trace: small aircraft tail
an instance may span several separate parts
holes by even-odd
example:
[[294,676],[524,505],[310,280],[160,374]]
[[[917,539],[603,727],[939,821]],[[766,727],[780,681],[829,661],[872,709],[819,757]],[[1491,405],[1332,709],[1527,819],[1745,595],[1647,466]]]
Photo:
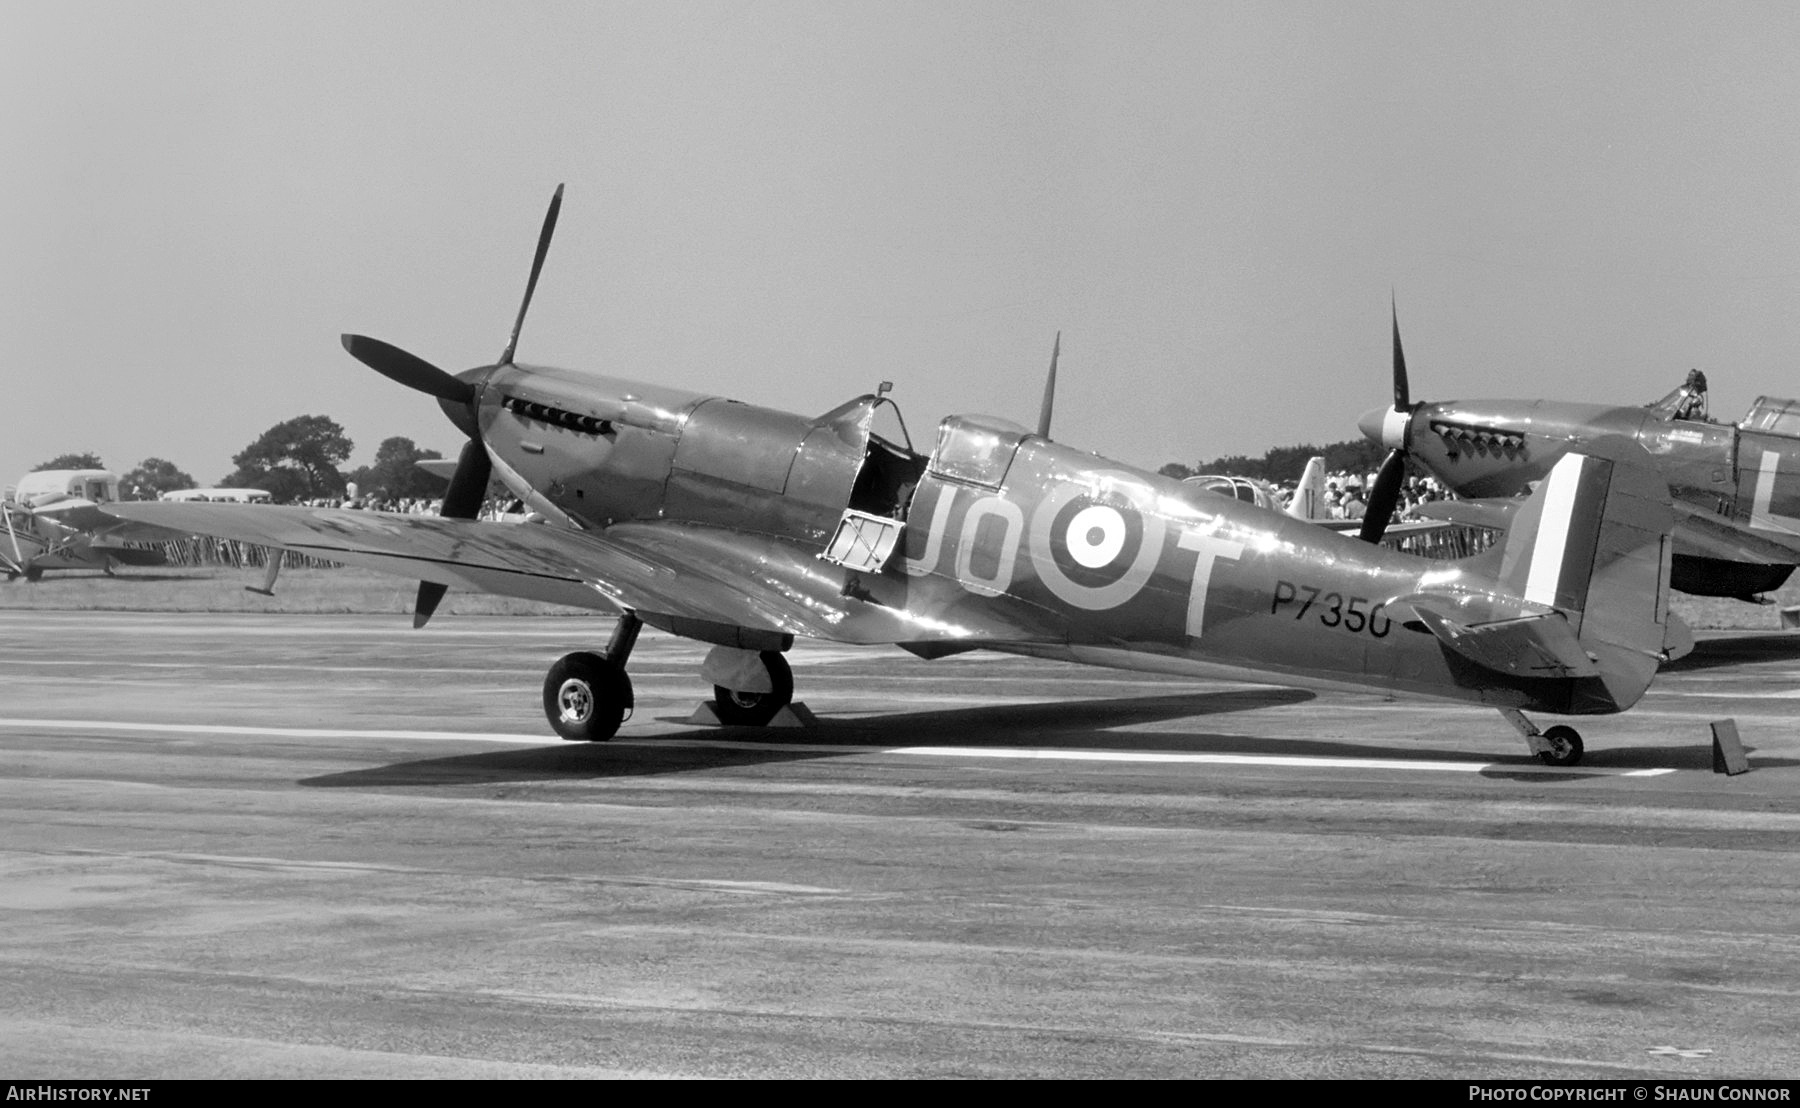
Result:
[[1431,632],[1462,656],[1488,669],[1523,677],[1573,678],[1567,715],[1624,711],[1646,691],[1660,664],[1691,649],[1692,638],[1668,606],[1673,511],[1666,483],[1641,447],[1624,439],[1608,438],[1564,456],[1514,514],[1499,546],[1462,564],[1492,578],[1508,597],[1523,601],[1510,611],[1498,609],[1475,615],[1466,605],[1452,608],[1439,597],[1416,597],[1412,605]]
[[1325,461],[1323,457],[1314,455],[1307,463],[1286,512],[1290,517],[1311,521],[1329,518],[1330,512],[1325,496]]

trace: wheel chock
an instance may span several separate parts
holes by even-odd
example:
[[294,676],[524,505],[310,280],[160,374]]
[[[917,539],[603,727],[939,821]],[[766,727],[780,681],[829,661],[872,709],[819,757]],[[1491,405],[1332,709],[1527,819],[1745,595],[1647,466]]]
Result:
[[684,722],[691,725],[716,727],[724,725],[717,714],[716,703],[712,700],[705,700],[696,709]]
[[[795,702],[781,708],[764,728],[769,729],[800,729],[816,727],[819,721],[803,702]],[[700,704],[692,714],[682,722],[695,726],[721,727],[726,726],[719,717],[715,700],[706,700]]]
[[1747,756],[1740,741],[1734,719],[1730,718],[1711,722],[1713,772],[1728,775],[1738,775],[1750,771]]
[[812,728],[818,725],[818,719],[803,702],[793,702],[779,710],[767,726],[771,728]]

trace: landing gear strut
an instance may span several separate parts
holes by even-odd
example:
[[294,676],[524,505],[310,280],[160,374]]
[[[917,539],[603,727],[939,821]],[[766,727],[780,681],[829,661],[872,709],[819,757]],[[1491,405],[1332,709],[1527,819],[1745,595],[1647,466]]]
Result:
[[543,689],[544,710],[552,727],[562,738],[572,741],[602,742],[613,736],[634,706],[633,688],[624,668],[643,624],[633,613],[622,614],[604,653],[580,652],[567,654],[550,667]]
[[1555,767],[1570,767],[1579,763],[1584,753],[1584,746],[1578,731],[1562,724],[1540,732],[1536,726],[1520,712],[1514,709],[1501,709],[1502,714],[1526,740],[1532,751],[1547,765]]

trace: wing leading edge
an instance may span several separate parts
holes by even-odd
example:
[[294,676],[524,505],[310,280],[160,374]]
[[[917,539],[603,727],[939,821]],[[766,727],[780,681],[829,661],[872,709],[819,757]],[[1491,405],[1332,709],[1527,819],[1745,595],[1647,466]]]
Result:
[[983,606],[908,594],[917,583],[869,577],[848,588],[842,571],[777,538],[674,523],[625,523],[601,532],[579,532],[551,525],[501,523],[354,510],[204,503],[149,502],[108,505],[106,510],[124,519],[285,550],[457,588],[603,611],[630,609],[659,625],[656,617],[864,644],[922,642],[1013,642],[1055,637],[1050,632],[1028,630]]

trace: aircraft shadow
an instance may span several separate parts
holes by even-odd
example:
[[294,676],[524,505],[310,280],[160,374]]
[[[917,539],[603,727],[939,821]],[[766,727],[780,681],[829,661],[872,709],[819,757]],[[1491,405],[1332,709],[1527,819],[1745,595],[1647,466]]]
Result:
[[[807,740],[861,746],[944,744],[967,746],[991,743],[1015,746],[1025,743],[1039,747],[1072,746],[1107,749],[1189,749],[1188,736],[1179,734],[1114,733],[1117,728],[1309,702],[1317,697],[1313,692],[1283,687],[1081,701],[996,705],[842,719],[823,719],[819,728],[805,733]],[[764,736],[779,743],[790,733],[753,731],[742,734]]]
[[1661,667],[1664,672],[1690,672],[1760,662],[1800,659],[1800,634],[1793,631],[1769,631],[1699,641],[1687,656]]
[[[1384,750],[1349,742],[1196,730],[1119,732],[1119,728],[1303,703],[1316,699],[1311,691],[1265,689],[1083,701],[1000,705],[845,719],[824,718],[809,730],[699,727],[620,745],[563,743],[547,736],[544,746],[415,760],[304,779],[296,783],[311,788],[430,787],[484,785],[557,780],[623,778],[839,757],[873,750],[927,745],[1307,757],[1378,758],[1396,763],[1445,760],[1445,752],[1396,744]],[[1553,773],[1515,743],[1509,729],[1496,727],[1490,744],[1474,740],[1466,757],[1484,761],[1483,777],[1540,785],[1581,782],[1632,769],[1711,770],[1711,750],[1703,735],[1690,748],[1607,746],[1589,750],[1581,766]],[[1755,770],[1800,764],[1790,759],[1758,757],[1747,743]]]
[[[1072,702],[999,705],[842,720],[823,718],[815,729],[799,730],[700,727],[659,737],[691,743],[695,738],[725,743],[770,743],[770,748],[679,745],[658,746],[655,739],[617,748],[604,744],[559,743],[547,734],[544,747],[425,759],[304,779],[299,785],[320,788],[466,785],[568,778],[622,777],[841,756],[885,747],[949,744],[953,745],[1244,753],[1253,747],[1315,753],[1325,748],[1337,753],[1366,749],[1300,740],[1261,740],[1249,736],[1196,733],[1110,733],[1114,728],[1308,702],[1316,695],[1306,690],[1272,688]],[[783,748],[802,744],[812,749],[800,751]]]
[[116,572],[110,575],[97,570],[91,571],[63,570],[47,570],[42,580],[34,583],[19,582],[35,588],[40,588],[60,582],[81,581],[109,581],[124,585],[163,582],[189,582],[212,579],[215,575],[184,575],[161,573]]
[[[1607,776],[1622,770],[1662,769],[1684,771],[1711,771],[1713,766],[1710,739],[1702,728],[1697,733],[1693,745],[1680,747],[1658,746],[1606,746],[1587,750],[1578,766],[1557,773],[1539,768],[1515,770],[1504,764],[1497,764],[1482,772],[1484,777],[1526,780],[1541,783]],[[1800,764],[1798,759],[1758,755],[1756,747],[1746,742],[1744,747],[1753,771],[1795,767]],[[1517,762],[1520,767],[1539,767],[1535,757],[1522,754],[1516,757],[1510,755],[1494,759],[1496,763]]]

